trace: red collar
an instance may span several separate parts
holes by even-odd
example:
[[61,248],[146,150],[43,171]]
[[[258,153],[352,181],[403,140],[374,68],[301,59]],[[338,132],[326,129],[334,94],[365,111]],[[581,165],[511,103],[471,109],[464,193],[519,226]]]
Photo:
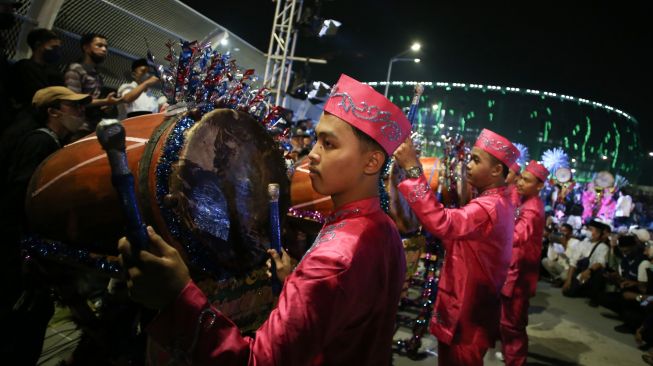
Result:
[[497,187],[485,190],[477,197],[481,197],[493,194],[502,194],[505,192],[506,188],[505,186],[501,187]]
[[325,221],[325,224],[328,225],[350,218],[367,215],[374,213],[381,210],[379,197],[374,197],[355,201],[345,204],[328,216]]

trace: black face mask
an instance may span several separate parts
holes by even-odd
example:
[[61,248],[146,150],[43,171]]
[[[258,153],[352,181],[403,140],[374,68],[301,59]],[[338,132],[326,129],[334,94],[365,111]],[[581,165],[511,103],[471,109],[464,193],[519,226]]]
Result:
[[103,62],[106,58],[107,57],[98,55],[94,54],[91,54],[90,57],[92,61],[96,64],[99,64]]
[[4,30],[9,29],[10,29],[16,25],[16,19],[13,13],[0,13],[0,29]]
[[43,61],[49,64],[57,64],[61,60],[62,54],[61,47],[57,46],[49,49],[45,49],[43,53]]

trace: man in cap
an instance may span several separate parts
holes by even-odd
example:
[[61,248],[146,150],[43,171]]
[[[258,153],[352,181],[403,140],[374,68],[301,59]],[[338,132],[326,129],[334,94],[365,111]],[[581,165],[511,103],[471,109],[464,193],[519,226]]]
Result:
[[8,342],[2,342],[0,358],[10,360],[22,359],[27,364],[35,364],[41,352],[46,327],[53,311],[53,306],[47,291],[42,291],[27,311],[12,315],[12,308],[23,291],[34,293],[34,289],[22,275],[19,242],[21,236],[25,233],[26,221],[24,204],[27,187],[33,173],[41,162],[54,152],[62,147],[64,139],[77,130],[84,120],[84,107],[92,98],[88,95],[75,93],[65,87],[59,86],[52,86],[37,91],[33,98],[33,105],[36,111],[37,119],[41,126],[25,135],[10,155],[9,166],[4,179],[4,189],[0,207],[2,218],[0,222],[0,236],[5,242],[1,266],[2,272],[1,276],[3,293],[0,312],[3,319],[7,319],[4,333],[12,337]]
[[590,231],[590,236],[581,242],[581,252],[580,256],[574,263],[570,263],[570,267],[567,279],[563,287],[563,295],[571,297],[590,295],[590,306],[598,306],[598,296],[600,295],[604,282],[601,277],[603,276],[603,270],[606,265],[610,248],[608,244],[608,236],[611,231],[610,225],[599,219],[593,219],[587,225]]
[[412,140],[406,140],[394,154],[398,164],[407,171],[407,179],[400,183],[398,187],[427,231],[442,239],[446,254],[440,277],[439,288],[433,316],[430,323],[430,330],[438,339],[438,361],[440,365],[482,365],[483,356],[499,336],[500,302],[500,291],[505,281],[510,260],[514,227],[515,210],[506,191],[505,182],[509,168],[519,156],[518,150],[508,139],[484,128],[471,151],[467,179],[480,195],[460,209],[448,209],[438,202],[422,172]]
[[[195,364],[256,365],[388,365],[391,361],[391,345],[396,313],[405,274],[405,259],[399,234],[393,222],[381,209],[378,191],[381,170],[387,158],[410,133],[410,124],[399,108],[369,86],[343,75],[333,89],[316,130],[317,141],[309,155],[310,178],[314,189],[321,194],[332,196],[334,208],[314,243],[293,272],[286,278],[277,306],[256,333],[256,338],[242,337],[238,328],[227,318],[208,303],[207,299],[190,279],[187,269],[177,252],[149,228],[152,252],[142,251],[139,256],[140,265],[129,268],[131,296],[149,307],[164,309],[147,329],[154,341]],[[129,242],[122,238],[118,246],[123,258],[129,255]]]
[[503,355],[506,365],[512,366],[525,365],[528,351],[528,340],[527,333],[529,298],[535,295],[539,271],[539,262],[541,251],[545,220],[544,215],[544,206],[539,195],[549,174],[548,170],[533,159],[527,166],[517,182],[517,189],[523,200],[517,211],[513,238],[512,257],[507,279],[501,292],[501,300],[502,304],[500,328]]

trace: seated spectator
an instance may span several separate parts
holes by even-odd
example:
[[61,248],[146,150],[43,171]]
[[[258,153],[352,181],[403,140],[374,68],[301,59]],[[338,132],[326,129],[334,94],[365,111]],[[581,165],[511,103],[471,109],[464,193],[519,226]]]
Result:
[[605,276],[607,280],[616,286],[617,291],[605,293],[602,297],[601,304],[619,314],[624,324],[615,327],[615,331],[626,333],[634,333],[636,329],[640,326],[644,318],[644,313],[639,305],[639,301],[635,301],[642,295],[646,294],[648,277],[647,270],[650,266],[650,262],[644,251],[643,247],[637,238],[633,235],[622,235],[617,240],[618,244],[617,248],[621,253],[622,258],[617,272],[606,272]]
[[157,113],[166,102],[166,98],[162,96],[158,98],[152,94],[151,88],[159,82],[159,78],[149,73],[149,67],[146,59],[139,59],[132,62],[131,70],[132,82],[123,84],[118,88],[117,95],[125,103],[119,105],[120,117],[122,119],[150,113]]
[[58,67],[61,60],[62,54],[61,46],[62,42],[56,33],[51,30],[38,28],[31,31],[27,37],[27,42],[32,52],[32,56],[28,59],[22,59],[15,63],[12,69],[11,74],[13,93],[13,98],[19,109],[31,109],[32,98],[37,90],[50,86],[65,86],[63,74]]
[[559,239],[556,241],[551,239],[547,252],[547,257],[542,260],[542,264],[557,285],[561,287],[568,275],[570,258],[577,258],[579,254],[579,245],[580,241],[572,236],[573,228],[568,224],[562,224],[560,228],[560,236],[556,237],[549,237],[552,239]]
[[597,219],[590,221],[587,225],[591,233],[589,238],[587,238],[580,243],[580,254],[579,259],[571,262],[567,278],[563,286],[563,295],[571,297],[587,296],[590,297],[590,306],[596,307],[599,303],[599,297],[603,292],[605,286],[605,282],[603,278],[603,271],[606,265],[610,249],[607,243],[608,239],[607,237],[611,230],[609,225]]

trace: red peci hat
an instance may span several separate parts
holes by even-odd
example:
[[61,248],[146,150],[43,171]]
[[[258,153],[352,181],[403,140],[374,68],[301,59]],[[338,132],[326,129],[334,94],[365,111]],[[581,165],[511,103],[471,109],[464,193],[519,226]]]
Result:
[[525,169],[525,171],[527,171],[531,173],[537,177],[539,179],[544,182],[548,177],[550,173],[549,172],[543,165],[534,160],[531,160]]
[[487,129],[483,129],[477,139],[474,146],[480,148],[493,156],[510,168],[516,161],[520,154],[518,149],[506,138]]
[[339,80],[332,88],[331,94],[325,105],[324,110],[340,118],[365,133],[381,145],[388,155],[392,155],[397,148],[409,135],[411,131],[411,124],[400,108],[391,102],[381,94],[368,85],[361,83],[343,73]]

